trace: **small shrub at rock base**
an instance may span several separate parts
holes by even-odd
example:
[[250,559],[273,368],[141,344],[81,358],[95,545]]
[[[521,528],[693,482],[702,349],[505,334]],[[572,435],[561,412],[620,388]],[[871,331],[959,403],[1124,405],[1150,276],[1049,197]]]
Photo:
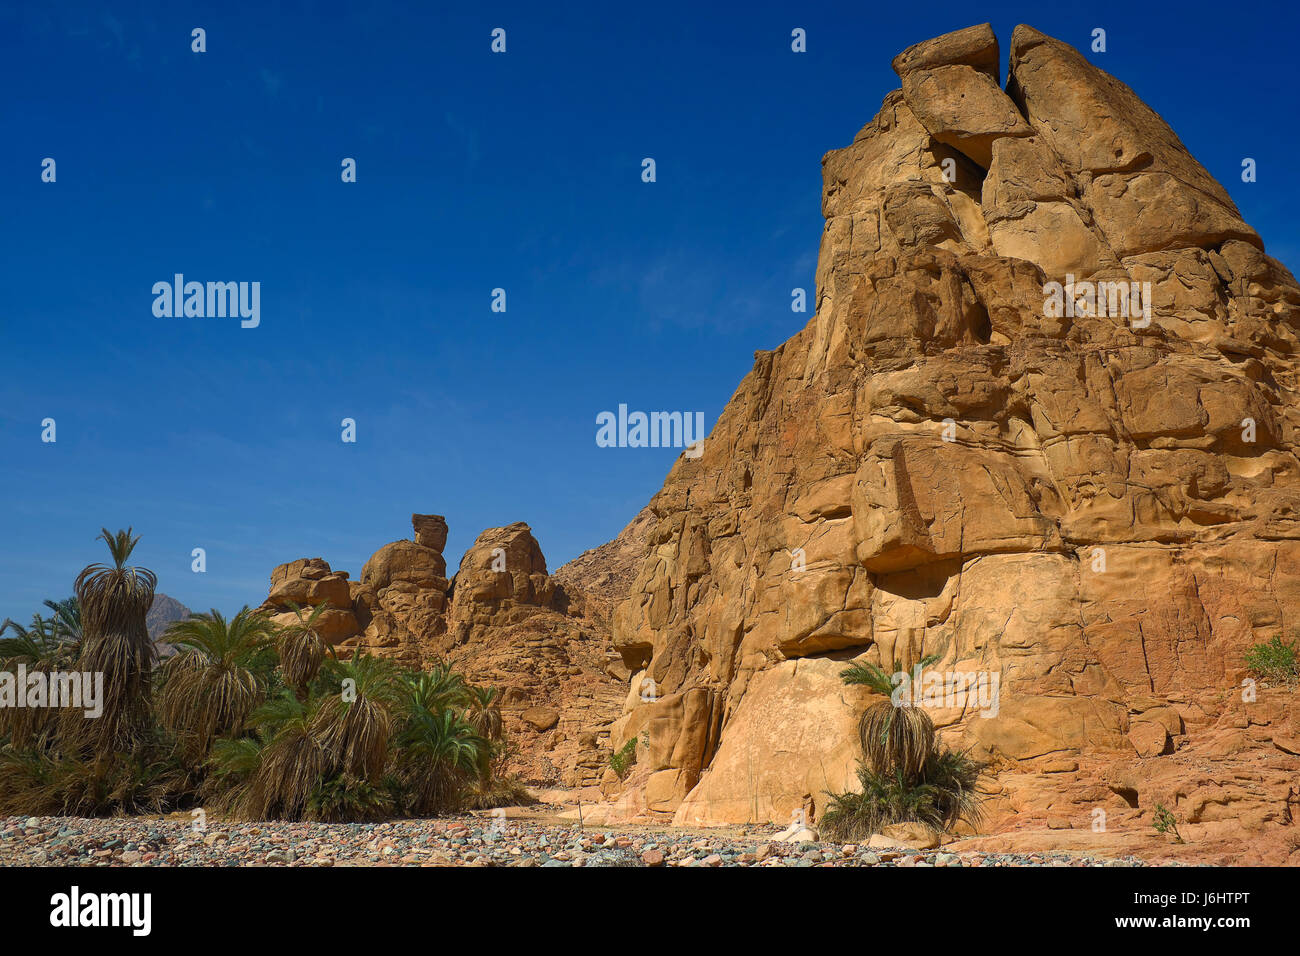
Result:
[[636,753],[637,739],[633,738],[625,743],[623,747],[611,754],[609,760],[610,766],[620,778],[624,778],[636,762]]
[[826,837],[842,842],[860,842],[894,823],[917,822],[937,832],[950,830],[960,819],[975,825],[979,819],[978,797],[975,788],[982,766],[965,753],[957,751],[932,751],[918,775],[909,779],[899,767],[890,772],[877,772],[861,762],[857,772],[862,791],[830,794],[830,806],[820,820],[819,829]]
[[1245,654],[1245,663],[1247,668],[1258,677],[1266,681],[1294,686],[1300,679],[1300,655],[1295,642],[1284,642],[1280,636],[1275,636],[1269,642],[1255,645]]

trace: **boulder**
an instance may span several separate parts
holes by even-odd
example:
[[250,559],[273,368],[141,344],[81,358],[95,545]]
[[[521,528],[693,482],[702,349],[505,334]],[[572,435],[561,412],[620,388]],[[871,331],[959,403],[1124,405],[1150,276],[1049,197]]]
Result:
[[484,530],[463,557],[453,583],[453,603],[451,611],[451,629],[455,644],[470,640],[473,629],[510,623],[521,619],[536,609],[552,608],[554,602],[555,586],[547,572],[545,558],[527,523],[517,522],[507,526]]
[[560,715],[558,710],[552,707],[532,707],[523,711],[520,716],[521,720],[538,732],[542,732],[552,729],[558,723]]
[[271,591],[289,579],[300,579],[315,580],[326,576],[332,573],[329,565],[322,557],[300,559],[276,566],[271,573]]
[[315,578],[301,577],[288,577],[273,587],[267,599],[267,603],[279,609],[288,609],[291,603],[303,607],[312,607],[321,605],[344,610],[351,610],[351,597],[349,583],[345,574],[329,573],[322,577]]
[[401,540],[386,545],[373,554],[362,569],[361,582],[379,592],[395,584],[407,584],[419,589],[447,589],[446,563],[441,553],[429,547],[407,540]]
[[414,532],[414,539],[417,544],[431,549],[441,554],[444,549],[448,534],[448,526],[444,516],[438,515],[413,514],[411,518]]

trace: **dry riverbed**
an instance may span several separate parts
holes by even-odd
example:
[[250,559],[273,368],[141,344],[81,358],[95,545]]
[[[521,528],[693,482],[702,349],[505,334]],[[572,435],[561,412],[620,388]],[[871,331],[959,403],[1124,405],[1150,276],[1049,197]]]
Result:
[[574,822],[549,820],[545,814],[501,820],[487,814],[369,824],[247,823],[226,822],[210,817],[200,831],[187,813],[163,817],[92,819],[68,817],[0,817],[0,866],[476,866],[572,867],[583,866],[695,866],[842,867],[846,866],[961,867],[1031,866],[1146,866],[1135,857],[1103,858],[1074,853],[988,853],[859,846],[828,842],[777,842],[780,828],[755,826],[720,830],[687,830],[642,826],[581,828]]

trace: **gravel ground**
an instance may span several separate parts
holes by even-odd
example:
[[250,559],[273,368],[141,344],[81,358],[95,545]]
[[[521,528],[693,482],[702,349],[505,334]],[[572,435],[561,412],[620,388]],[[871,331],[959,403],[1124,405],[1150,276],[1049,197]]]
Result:
[[57,817],[0,817],[0,865],[91,866],[545,866],[901,866],[926,867],[1055,866],[1147,866],[1134,856],[1115,859],[1058,853],[1006,854],[875,848],[824,842],[774,843],[779,828],[753,827],[724,834],[644,828],[589,828],[510,820],[499,823],[478,816],[400,821],[373,824],[233,823],[209,821],[205,830],[196,833],[190,820],[179,816],[108,819]]

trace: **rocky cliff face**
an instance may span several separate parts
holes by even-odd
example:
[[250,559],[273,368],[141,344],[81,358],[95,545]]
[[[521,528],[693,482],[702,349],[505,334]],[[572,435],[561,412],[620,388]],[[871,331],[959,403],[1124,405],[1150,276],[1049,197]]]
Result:
[[986,24],[913,46],[892,62],[901,82],[850,145],[823,157],[823,230],[814,319],[779,349],[759,353],[696,459],[680,458],[650,506],[655,522],[628,601],[615,612],[614,643],[634,677],[611,743],[647,741],[622,807],[694,822],[787,821],[794,809],[821,810],[825,791],[850,785],[863,690],[843,687],[837,673],[854,657],[909,668],[927,653],[941,656],[934,670],[997,678],[996,706],[956,702],[932,711],[948,745],[972,747],[991,763],[989,829],[1057,824],[1087,831],[1102,808],[1112,830],[1148,825],[1156,801],[1210,834],[1288,833],[1300,790],[1294,693],[1262,687],[1253,703],[1243,701],[1244,651],[1276,635],[1293,636],[1300,606],[1300,465],[1295,438],[1300,287],[1243,220],[1226,192],[1137,94],[1066,45],[1023,25],[1014,32],[1005,89],[996,39]]

